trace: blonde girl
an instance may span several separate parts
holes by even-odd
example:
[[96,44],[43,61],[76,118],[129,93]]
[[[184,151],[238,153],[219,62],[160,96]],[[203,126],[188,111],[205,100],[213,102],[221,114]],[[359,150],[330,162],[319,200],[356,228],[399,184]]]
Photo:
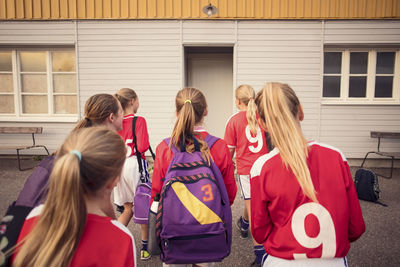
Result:
[[268,254],[263,266],[347,266],[346,256],[350,247],[350,243],[358,239],[366,229],[354,185],[346,158],[339,150],[331,146],[314,142],[307,142],[301,129],[300,122],[304,117],[303,109],[293,89],[286,84],[276,83],[268,83],[257,95],[255,102],[258,108],[260,125],[271,134],[272,141],[275,147],[270,153],[259,158],[254,164],[251,170],[251,188],[252,192],[251,205],[251,228],[253,236],[257,242],[263,244]]
[[118,181],[125,159],[125,145],[122,139],[115,132],[102,127],[92,127],[74,131],[67,137],[57,154],[57,158],[50,179],[50,184],[48,196],[44,204],[35,208],[26,219],[19,238],[15,257],[13,259],[13,266],[34,266],[38,267],[53,266],[135,266],[135,246],[133,238],[126,227],[112,219],[113,211],[110,199],[112,189]]
[[[245,204],[243,215],[237,220],[236,225],[240,232],[242,238],[248,238],[250,215],[250,201],[251,197],[250,190],[250,169],[258,157],[268,153],[268,148],[266,144],[264,131],[261,131],[257,120],[257,108],[254,101],[255,95],[254,89],[249,85],[244,84],[239,86],[235,91],[236,103],[239,112],[229,118],[226,127],[224,139],[228,145],[232,158],[236,154],[236,166],[239,184],[241,189],[241,194]],[[265,252],[264,247],[253,240],[255,259],[251,266],[259,266]]]
[[[122,129],[117,133],[122,137],[126,144],[127,148],[127,158],[123,170],[120,181],[114,189],[114,203],[118,206],[123,206],[124,208],[122,214],[117,220],[126,226],[134,215],[132,209],[134,204],[133,201],[136,189],[140,180],[140,176],[137,158],[138,156],[142,161],[143,171],[145,176],[145,180],[148,181],[149,177],[148,170],[148,162],[147,162],[144,154],[149,148],[149,137],[145,118],[134,115],[137,113],[139,106],[139,99],[135,91],[129,88],[122,88],[115,94],[121,104],[123,109]],[[148,260],[151,256],[147,250],[148,238],[148,224],[141,224],[142,239],[141,260]],[[133,131],[136,135],[137,147],[140,155],[136,155],[135,150],[135,144],[133,138]],[[137,117],[135,127],[133,130],[132,122],[135,116]],[[144,203],[136,203],[137,206]]]
[[[224,140],[220,139],[209,149],[204,139],[209,134],[203,127],[204,117],[208,114],[207,103],[204,95],[200,90],[193,88],[184,88],[177,93],[175,101],[177,119],[172,132],[170,146],[180,147],[180,143],[184,138],[186,145],[186,151],[191,152],[195,151],[192,135],[200,142],[200,150],[205,160],[212,158],[219,169],[224,179],[224,183],[229,197],[230,204],[232,205],[235,197],[237,189],[234,177],[234,168],[228,148]],[[153,170],[152,191],[152,201],[156,195],[160,193],[163,185],[163,181],[173,156],[173,152],[166,142],[162,141],[157,147],[156,152],[156,157]],[[204,263],[199,266],[213,266],[213,263]],[[172,266],[181,266],[175,264]],[[163,266],[169,266],[165,264]]]

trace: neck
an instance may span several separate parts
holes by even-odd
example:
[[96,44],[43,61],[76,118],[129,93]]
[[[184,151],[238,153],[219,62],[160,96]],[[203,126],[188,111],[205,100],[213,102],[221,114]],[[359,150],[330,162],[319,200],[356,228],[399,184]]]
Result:
[[239,104],[237,107],[239,111],[246,111],[247,110],[247,106],[243,104]]
[[107,216],[112,218],[115,219],[115,215],[112,204],[110,200],[110,194],[107,198],[106,194],[100,194],[96,195],[85,195],[85,202],[87,209],[88,214],[95,214],[101,216]]
[[133,109],[133,105],[128,107],[124,110],[124,116],[131,114],[135,114]]

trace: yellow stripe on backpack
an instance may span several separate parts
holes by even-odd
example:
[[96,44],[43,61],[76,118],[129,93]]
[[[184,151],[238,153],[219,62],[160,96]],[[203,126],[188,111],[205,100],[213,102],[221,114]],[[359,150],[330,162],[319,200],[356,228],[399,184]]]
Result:
[[192,194],[182,182],[176,182],[171,185],[174,191],[182,203],[186,208],[199,223],[203,225],[205,224],[209,224],[218,222],[222,222],[221,218],[208,207]]

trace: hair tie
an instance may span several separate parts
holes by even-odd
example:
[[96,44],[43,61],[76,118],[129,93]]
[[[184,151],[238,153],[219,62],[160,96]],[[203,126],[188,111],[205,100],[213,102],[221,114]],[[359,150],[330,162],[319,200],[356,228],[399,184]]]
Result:
[[253,98],[253,97],[249,97],[249,101],[254,99]]
[[74,150],[70,151],[70,154],[75,154],[78,158],[79,162],[81,162],[82,157],[81,153],[77,150]]
[[85,120],[88,122],[91,120],[87,117],[85,117]]
[[188,103],[192,104],[192,101],[189,99],[188,99],[184,101],[184,104]]

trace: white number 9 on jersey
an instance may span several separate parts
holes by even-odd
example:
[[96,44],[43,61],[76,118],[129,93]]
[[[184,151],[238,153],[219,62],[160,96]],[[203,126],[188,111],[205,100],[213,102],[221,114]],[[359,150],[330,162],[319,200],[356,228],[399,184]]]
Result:
[[245,131],[246,137],[250,143],[251,143],[257,146],[253,146],[253,145],[248,146],[249,150],[254,153],[258,153],[262,148],[263,144],[263,140],[261,131],[259,127],[257,125],[257,133],[256,137],[252,137],[249,124],[248,126],[247,124]]
[[[335,257],[336,251],[336,236],[334,224],[332,219],[327,209],[321,205],[315,202],[311,202],[302,205],[297,208],[293,214],[292,219],[292,231],[295,238],[300,245],[306,248],[316,248],[322,245],[322,253],[321,258],[331,258]],[[311,237],[307,235],[305,228],[305,221],[306,217],[311,214],[314,215],[318,220],[320,226],[320,230],[319,234],[315,237]],[[307,258],[306,254],[293,254],[294,259],[302,259]]]

